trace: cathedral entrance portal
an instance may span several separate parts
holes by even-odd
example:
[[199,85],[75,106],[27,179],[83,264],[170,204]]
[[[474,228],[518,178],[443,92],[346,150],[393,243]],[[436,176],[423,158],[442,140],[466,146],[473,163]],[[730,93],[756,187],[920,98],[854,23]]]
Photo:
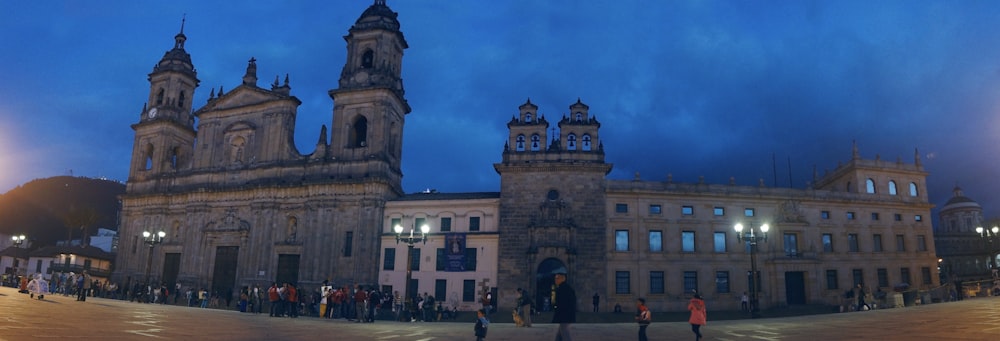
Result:
[[[218,246],[216,254],[213,274],[212,287],[212,291],[221,295],[231,295],[232,291],[235,286],[239,247],[237,246]],[[221,296],[224,297],[232,297],[230,296]]]
[[298,254],[279,254],[278,259],[277,276],[276,281],[280,286],[284,283],[289,283],[298,286],[299,265],[300,257]]
[[558,273],[568,273],[564,262],[555,258],[547,258],[539,264],[536,274],[536,281],[535,296],[536,309],[543,311],[548,311],[552,310],[552,303],[551,298],[554,287],[554,275]]

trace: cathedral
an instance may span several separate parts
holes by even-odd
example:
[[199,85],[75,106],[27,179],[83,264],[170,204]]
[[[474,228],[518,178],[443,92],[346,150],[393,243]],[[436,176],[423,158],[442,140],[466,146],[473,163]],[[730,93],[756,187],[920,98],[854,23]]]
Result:
[[[849,160],[830,172],[815,176],[807,189],[721,184],[674,182],[672,178],[615,180],[606,178],[614,165],[606,162],[599,122],[582,100],[568,101],[569,114],[550,121],[530,99],[510,111],[507,141],[498,141],[499,159],[493,166],[501,181],[498,193],[404,193],[401,183],[403,125],[409,112],[400,72],[406,43],[396,14],[381,0],[375,0],[348,30],[346,60],[336,89],[328,91],[333,103],[331,125],[322,127],[313,153],[300,154],[292,140],[299,101],[292,93],[288,78],[274,80],[268,88],[259,86],[255,61],[250,58],[241,84],[231,89],[211,89],[208,103],[196,109],[191,101],[199,82],[181,30],[170,48],[149,74],[149,98],[133,127],[135,137],[121,221],[115,280],[125,284],[152,281],[204,287],[223,293],[248,285],[288,282],[314,288],[326,280],[335,285],[365,284],[410,296],[429,292],[450,307],[477,309],[483,295],[492,292],[495,306],[513,307],[518,287],[528,289],[541,309],[549,299],[553,273],[566,273],[579,298],[580,310],[589,310],[592,298],[603,312],[616,305],[631,307],[636,297],[645,297],[653,310],[682,310],[693,292],[701,293],[719,309],[738,309],[741,293],[752,289],[764,307],[804,304],[839,304],[844,291],[858,284],[889,289],[905,284],[915,288],[931,288],[938,282],[925,172],[916,152],[912,163],[863,158],[855,145]],[[733,230],[737,224],[759,231],[760,243],[747,244],[750,234]]]

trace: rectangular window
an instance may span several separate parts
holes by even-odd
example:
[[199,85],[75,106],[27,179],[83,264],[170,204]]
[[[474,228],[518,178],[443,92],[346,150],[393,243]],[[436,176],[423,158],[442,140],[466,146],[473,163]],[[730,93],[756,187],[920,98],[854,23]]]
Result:
[[447,264],[447,256],[444,248],[436,248],[436,264],[435,271],[445,271]]
[[411,270],[414,271],[419,271],[420,269],[420,261],[421,249],[415,248],[413,248],[411,254],[411,259],[410,257],[411,265]]
[[390,230],[394,231],[395,226],[400,225],[401,225],[401,218],[392,218],[390,224]]
[[853,286],[864,283],[863,273],[863,269],[852,269],[852,274]]
[[922,216],[920,215],[915,215],[914,217],[914,221],[919,222],[923,221],[922,220]]
[[627,271],[616,271],[615,280],[615,290],[616,294],[630,294],[630,273]]
[[628,230],[615,230],[615,251],[629,251],[629,242],[628,238],[629,232]]
[[628,213],[628,205],[624,203],[616,203],[615,208],[615,212],[618,213]]
[[414,221],[415,226],[414,224],[415,233],[421,231],[422,226],[426,225],[426,218],[415,218]]
[[874,221],[878,221],[879,219],[879,213],[874,212],[872,213],[871,214],[871,220]]
[[395,254],[396,248],[387,248],[384,250],[383,265],[383,270],[394,270],[395,258]]
[[821,211],[821,219],[826,220],[830,219],[830,212],[828,211]]
[[853,234],[848,234],[849,251],[852,252],[859,252],[858,234]]
[[687,293],[695,292],[698,290],[697,275],[697,271],[684,271],[683,276],[683,284],[684,292]]
[[746,217],[754,217],[755,215],[755,209],[753,208],[745,208],[745,209],[744,213]]
[[832,234],[824,234],[823,233],[822,238],[823,251],[829,253],[829,252],[833,252],[832,238]]
[[480,231],[480,217],[469,217],[469,231]]
[[475,286],[475,280],[463,280],[463,289],[462,302],[475,302],[475,297],[476,293]]
[[447,279],[435,279],[435,285],[434,296],[436,300],[443,301],[447,296]]
[[873,252],[882,252],[883,250],[882,242],[882,238],[881,234],[874,234],[873,237]]
[[695,252],[695,232],[691,231],[682,231],[682,252]]
[[725,211],[724,207],[714,207],[713,212],[714,216],[723,216],[725,215]]
[[877,269],[877,278],[879,287],[888,287],[889,285],[889,281],[887,271],[888,270],[884,268],[881,268]]
[[799,257],[797,246],[797,234],[793,233],[784,233],[783,236],[784,246],[784,250],[787,257]]
[[352,252],[353,232],[349,231],[347,231],[345,237],[344,241],[343,256],[346,257],[351,257]]
[[440,219],[440,231],[443,232],[450,232],[451,230],[452,222],[452,218],[450,217],[443,217],[441,218]]
[[649,231],[649,246],[650,252],[663,252],[662,243],[662,231],[657,230]]
[[896,246],[897,252],[905,252],[905,239],[904,235],[896,235]]
[[664,271],[650,271],[650,294],[661,294],[665,293],[664,278]]
[[917,247],[917,251],[927,251],[926,238],[924,235],[918,235],[917,238],[918,245]]
[[649,214],[652,215],[660,215],[662,211],[662,209],[661,205],[650,205],[649,208]]
[[901,276],[901,280],[905,283],[909,284],[913,282],[912,281],[910,274],[910,269],[908,268],[901,268],[900,271]]
[[727,252],[726,237],[727,234],[724,232],[714,232],[714,252],[719,253],[723,253]]
[[478,253],[476,248],[465,248],[465,271],[477,271],[477,257]]
[[922,267],[921,270],[922,279],[922,283],[925,285],[931,285],[932,283],[931,271],[929,267]]
[[717,293],[730,293],[729,271],[716,271],[716,289]]
[[846,212],[846,219],[849,220],[854,220],[855,218],[855,212]]
[[830,290],[834,290],[838,289],[838,285],[837,270],[826,270],[826,275],[827,289]]
[[902,215],[897,213],[898,214],[894,214],[894,221],[898,221],[896,222],[902,221]]
[[682,206],[682,215],[693,215],[693,206]]

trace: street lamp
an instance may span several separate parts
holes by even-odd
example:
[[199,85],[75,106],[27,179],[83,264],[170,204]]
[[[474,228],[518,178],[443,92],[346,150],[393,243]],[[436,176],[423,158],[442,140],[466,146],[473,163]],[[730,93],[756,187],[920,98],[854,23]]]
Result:
[[147,231],[142,232],[144,243],[149,247],[149,251],[146,270],[145,273],[145,281],[147,285],[151,285],[149,281],[150,279],[150,274],[152,263],[153,250],[154,246],[162,242],[166,234],[164,231],[159,231],[154,233]]
[[990,262],[989,263],[992,271],[996,271],[997,267],[996,260],[996,253],[998,252],[1000,245],[1000,227],[994,226],[990,229],[986,229],[980,226],[981,227],[976,227],[975,231],[980,235],[984,242],[984,245],[989,253]]
[[[19,249],[26,239],[26,235],[20,234],[22,235],[16,235],[12,236],[12,240],[15,247],[15,248]],[[15,275],[19,274],[19,270],[20,266],[15,266]],[[15,259],[20,258],[15,256]],[[20,251],[16,252],[20,254]],[[27,262],[27,260],[24,261]]]
[[429,226],[425,224],[420,227],[420,236],[414,236],[414,229],[410,228],[409,237],[403,236],[404,227],[398,224],[393,227],[396,234],[396,243],[399,244],[401,240],[406,243],[408,248],[407,250],[406,275],[404,287],[404,309],[409,312],[409,317],[412,321],[416,307],[412,307],[412,299],[410,295],[410,289],[412,274],[412,250],[415,243],[421,243],[426,244],[428,239]]
[[749,288],[751,292],[750,302],[751,318],[755,318],[759,316],[758,298],[758,291],[759,275],[757,269],[756,259],[757,245],[758,241],[767,242],[767,233],[770,228],[768,224],[764,224],[759,227],[760,235],[756,234],[754,229],[751,225],[748,232],[744,232],[744,226],[738,222],[734,227],[736,232],[738,241],[748,243],[750,247],[751,261],[751,270],[749,276],[750,280]]

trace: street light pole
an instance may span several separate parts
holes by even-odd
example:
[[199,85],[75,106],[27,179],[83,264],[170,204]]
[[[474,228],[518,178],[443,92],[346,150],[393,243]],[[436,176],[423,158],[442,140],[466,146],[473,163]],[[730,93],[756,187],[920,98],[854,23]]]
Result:
[[983,239],[986,250],[989,254],[989,264],[994,274],[997,270],[996,258],[1000,245],[1000,227],[994,225],[990,230],[980,226],[975,228],[975,230],[980,236]]
[[751,225],[748,232],[743,232],[744,226],[738,222],[734,227],[737,234],[738,241],[748,243],[750,247],[751,262],[750,281],[749,288],[751,292],[750,303],[751,318],[759,317],[758,293],[759,289],[758,286],[759,278],[756,257],[758,241],[763,242],[767,242],[767,233],[769,230],[769,224],[764,224],[759,227],[761,234],[756,234],[754,229]]
[[412,251],[415,243],[421,243],[426,244],[428,239],[429,226],[425,224],[420,227],[420,236],[414,236],[414,230],[412,227],[408,237],[402,235],[404,229],[402,225],[397,225],[393,227],[396,234],[396,241],[398,245],[401,240],[407,244],[407,250],[406,275],[404,287],[404,309],[409,312],[409,319],[413,320],[414,311],[416,311],[416,307],[414,307],[410,293],[410,286],[412,278]]
[[145,281],[147,285],[151,285],[149,281],[150,279],[150,274],[152,263],[153,249],[155,245],[162,242],[166,234],[164,231],[160,231],[153,233],[145,230],[142,234],[144,239],[144,243],[148,246],[149,250],[146,269],[145,274]]
[[[23,234],[19,235],[16,235],[12,236],[12,239],[14,246],[18,249],[15,255],[22,252],[20,250],[22,244],[23,244],[27,237]],[[15,276],[19,274],[19,269],[21,264],[17,264],[19,265],[15,267]],[[21,258],[16,256],[15,256],[15,258]],[[25,259],[25,262],[27,262],[27,259]],[[24,274],[27,275],[27,273]]]

